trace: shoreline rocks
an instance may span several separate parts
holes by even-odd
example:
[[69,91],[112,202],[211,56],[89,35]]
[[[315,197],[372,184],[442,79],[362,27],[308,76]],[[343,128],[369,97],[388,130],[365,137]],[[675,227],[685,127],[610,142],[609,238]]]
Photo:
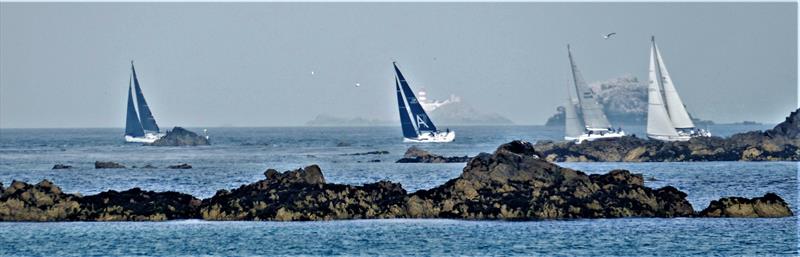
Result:
[[123,169],[127,167],[123,165],[118,163],[109,161],[107,162],[100,161],[96,161],[94,165],[95,167],[95,169]]
[[470,157],[466,156],[460,157],[446,157],[434,154],[431,153],[415,146],[411,146],[405,153],[403,158],[396,161],[396,163],[454,163],[465,162],[469,161]]
[[581,143],[544,141],[536,143],[535,148],[540,153],[542,157],[552,162],[640,162],[713,161],[796,161],[800,160],[800,118],[797,111],[793,111],[785,121],[779,124],[774,128],[763,132],[757,131],[735,134],[727,138],[714,137],[702,138],[693,138],[685,142],[666,142],[654,140],[647,140],[629,136],[611,140],[599,140]]
[[175,127],[171,130],[167,131],[166,135],[158,139],[152,143],[146,143],[143,145],[150,146],[195,146],[210,145],[208,139],[204,136],[197,135],[196,133],[192,132],[181,127]]
[[70,165],[60,164],[55,164],[52,168],[53,170],[60,169],[70,169],[74,167]]
[[515,141],[500,146],[493,154],[483,153],[468,161],[461,175],[435,188],[409,193],[398,183],[383,181],[358,186],[328,183],[317,165],[280,173],[272,168],[264,172],[265,179],[230,190],[221,189],[212,197],[201,200],[184,193],[146,191],[136,188],[119,192],[112,190],[89,196],[63,193],[60,188],[46,180],[34,185],[14,180],[6,189],[0,183],[0,221],[154,221],[184,219],[229,220],[271,220],[280,221],[397,218],[438,218],[524,220],[639,217],[784,217],[794,215],[784,200],[772,193],[756,198],[727,197],[711,202],[704,211],[696,212],[688,201],[685,193],[671,186],[654,189],[645,186],[642,175],[623,170],[613,170],[605,174],[588,175],[580,171],[560,167],[541,158],[531,143]]

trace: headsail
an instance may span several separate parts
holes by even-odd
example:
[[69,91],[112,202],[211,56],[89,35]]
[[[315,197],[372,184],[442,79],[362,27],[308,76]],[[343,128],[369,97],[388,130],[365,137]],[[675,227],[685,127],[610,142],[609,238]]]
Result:
[[674,127],[679,129],[684,128],[693,128],[695,127],[676,89],[664,63],[663,59],[653,37],[651,37],[652,42],[658,64],[661,80],[661,84],[664,95],[664,98],[668,113]]
[[581,110],[586,129],[606,129],[611,127],[611,126],[600,105],[597,101],[595,95],[588,86],[582,77],[582,76],[573,59],[569,45],[567,45],[568,53],[574,84],[578,97]]
[[399,112],[403,134],[404,138],[415,138],[419,136],[414,126],[411,121],[408,110],[403,97],[401,91],[397,77],[395,79],[396,85],[396,89],[397,97],[399,108]]
[[141,137],[145,135],[141,124],[137,115],[133,100],[131,91],[132,89],[129,81],[127,108],[126,126],[125,133],[126,136]]
[[393,63],[397,78],[399,79],[401,89],[406,100],[407,100],[408,106],[411,112],[411,119],[416,128],[419,133],[432,132],[438,131],[437,129],[426,113],[414,94],[404,77],[397,67],[395,63]]
[[576,103],[572,93],[569,84],[567,87],[568,99],[567,103],[565,107],[565,137],[571,137],[576,138],[583,134],[585,129],[583,122],[580,118],[577,113],[576,107]]
[[672,137],[676,137],[678,136],[677,132],[673,126],[665,107],[659,81],[659,71],[657,61],[655,46],[653,45],[651,48],[649,70],[648,101],[647,124],[647,134],[650,135]]
[[135,70],[132,61],[131,63],[131,67],[133,75],[134,87],[136,95],[137,100],[137,104],[139,112],[139,116],[141,121],[142,127],[145,131],[159,132],[159,128],[150,110],[141,90]]

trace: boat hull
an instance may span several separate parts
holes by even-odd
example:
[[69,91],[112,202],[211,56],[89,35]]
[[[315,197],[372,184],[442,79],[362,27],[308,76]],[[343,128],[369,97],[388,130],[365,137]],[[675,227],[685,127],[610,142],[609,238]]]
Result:
[[577,137],[565,137],[564,136],[565,140],[575,141],[576,144],[579,144],[585,141],[592,141],[602,139],[608,139],[619,138],[624,136],[627,134],[623,131],[617,131],[613,132],[607,131],[609,132],[594,132],[591,134],[586,133],[581,135]]
[[648,138],[656,140],[672,142],[673,141],[687,141],[692,138],[703,137],[709,137],[712,135],[709,131],[700,129],[702,130],[680,131],[678,131],[678,136],[671,136],[657,135],[647,134]]
[[440,132],[434,132],[432,136],[431,133],[425,133],[415,138],[404,138],[404,142],[425,143],[429,142],[432,143],[437,143],[452,142],[455,137],[455,131],[444,132],[438,131]]
[[126,135],[124,140],[128,143],[152,143],[164,136],[165,134],[161,133],[155,134],[157,133],[146,133],[145,136],[141,137],[135,137]]

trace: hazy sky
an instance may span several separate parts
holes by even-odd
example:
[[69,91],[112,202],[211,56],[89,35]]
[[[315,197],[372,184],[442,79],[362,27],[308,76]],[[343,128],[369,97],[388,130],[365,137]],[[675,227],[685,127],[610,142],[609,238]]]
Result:
[[[571,43],[575,58],[587,81],[604,80],[631,73],[643,80],[647,77],[650,35],[655,35],[665,62],[689,111],[701,118],[722,122],[749,120],[776,123],[797,106],[797,8],[795,3],[349,3],[79,3],[1,3],[0,7],[0,127],[124,127],[130,59],[134,59],[145,96],[160,126],[266,126],[301,125],[318,114],[386,119],[397,119],[391,62],[395,59],[415,90],[425,86],[431,98],[443,99],[454,93],[476,108],[506,116],[519,124],[542,124],[563,101],[569,67],[564,44]],[[602,40],[602,33],[618,32],[614,40]]]

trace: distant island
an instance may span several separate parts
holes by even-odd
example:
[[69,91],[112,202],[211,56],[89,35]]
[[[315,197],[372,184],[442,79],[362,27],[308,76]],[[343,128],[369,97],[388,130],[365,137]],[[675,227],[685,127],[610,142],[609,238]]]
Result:
[[[509,119],[496,113],[486,113],[478,110],[467,103],[462,101],[460,97],[452,95],[447,100],[428,100],[425,90],[418,91],[419,100],[432,119],[439,125],[444,127],[462,125],[513,125],[514,123]],[[399,125],[399,119],[395,113],[391,119],[379,119],[359,117],[343,117],[325,114],[321,114],[306,123],[307,126],[390,126]]]
[[[647,85],[643,82],[639,81],[637,77],[630,75],[625,75],[620,77],[604,81],[594,82],[589,85],[597,95],[606,115],[612,124],[621,126],[636,125],[641,125],[646,123],[648,98]],[[545,124],[547,126],[564,126],[565,110],[563,106],[558,106],[554,115],[548,118]],[[714,125],[713,121],[700,119],[696,117],[692,117],[693,122],[699,127]]]

